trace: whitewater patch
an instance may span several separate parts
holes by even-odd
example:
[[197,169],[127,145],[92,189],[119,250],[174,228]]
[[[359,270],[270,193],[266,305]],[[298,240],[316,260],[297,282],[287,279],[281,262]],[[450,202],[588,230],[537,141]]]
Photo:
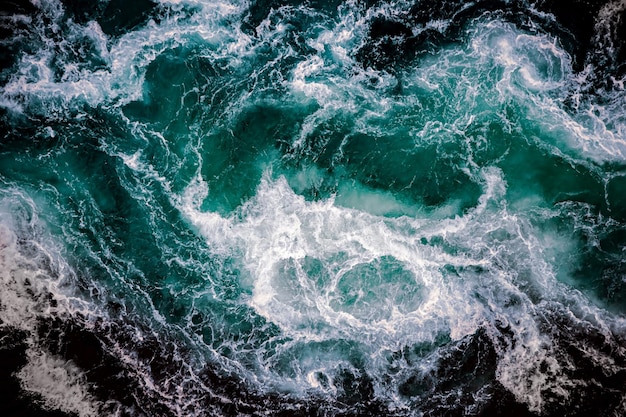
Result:
[[[593,221],[621,228],[600,209],[568,199],[586,199],[585,183],[560,192],[547,176],[562,163],[573,182],[588,181],[592,203],[597,192],[619,191],[624,148],[623,80],[615,80],[613,91],[598,94],[603,100],[578,101],[573,110],[565,104],[588,86],[588,73],[573,74],[571,59],[554,36],[520,27],[488,12],[468,24],[465,41],[455,40],[399,68],[365,69],[356,52],[367,43],[372,21],[398,23],[412,10],[412,2],[382,3],[370,8],[351,0],[328,15],[308,5],[273,7],[254,29],[240,29],[249,4],[164,1],[155,19],[118,37],[108,37],[95,22],[80,24],[66,20],[61,1],[50,1],[50,20],[32,20],[37,47],[23,53],[2,91],[0,105],[10,112],[57,123],[40,130],[46,140],[24,146],[35,154],[39,145],[64,151],[34,156],[55,175],[25,175],[28,168],[11,167],[6,176],[36,180],[42,194],[57,205],[59,238],[54,243],[35,214],[43,208],[17,190],[6,194],[0,207],[0,325],[27,333],[26,365],[16,375],[23,389],[47,407],[87,416],[104,410],[92,394],[94,387],[76,363],[48,350],[37,324],[48,319],[79,320],[113,358],[110,362],[136,382],[131,393],[156,416],[166,409],[176,416],[207,413],[199,399],[220,397],[220,405],[241,401],[222,396],[223,373],[263,396],[262,407],[285,400],[343,402],[356,385],[362,392],[350,401],[375,400],[393,410],[420,415],[422,400],[469,388],[463,379],[439,385],[438,377],[447,372],[471,378],[484,369],[487,378],[470,387],[475,403],[489,402],[489,388],[502,387],[533,413],[548,412],[555,403],[564,408],[595,382],[580,377],[580,367],[594,370],[605,393],[615,389],[611,381],[623,373],[625,319],[578,290],[569,275],[589,244],[602,249]],[[85,248],[76,261],[99,273],[78,278],[54,246]],[[445,356],[477,346],[485,354],[461,372]],[[445,32],[452,21],[437,19],[407,30],[417,37],[424,29]],[[600,23],[610,33],[623,2],[603,9]],[[94,159],[74,170],[73,163],[93,154]],[[232,200],[213,212],[212,199]],[[73,293],[75,283],[85,284],[80,297]],[[610,173],[602,172],[606,163],[616,164]],[[73,54],[84,43],[86,55]]]
[[92,311],[88,302],[71,295],[72,271],[55,250],[49,248],[43,234],[43,230],[37,215],[37,207],[33,201],[20,192],[3,190],[0,197],[0,327],[9,332],[21,331],[27,335],[26,363],[15,376],[24,390],[47,409],[54,409],[84,417],[97,416],[100,405],[88,392],[88,385],[84,379],[83,371],[71,362],[51,354],[47,351],[38,331],[41,320],[61,319],[78,314],[84,317],[91,315]]
[[[502,199],[507,186],[497,169],[487,169],[483,174],[484,193],[478,206],[463,216],[434,221],[426,217],[384,218],[357,209],[338,206],[333,199],[311,202],[294,193],[284,178],[265,175],[255,196],[230,217],[200,211],[198,203],[209,193],[199,179],[179,201],[181,210],[217,254],[240,256],[250,282],[250,296],[241,300],[278,327],[294,342],[287,342],[281,350],[300,349],[302,345],[338,340],[353,340],[368,358],[366,369],[376,379],[385,375],[383,353],[419,343],[433,343],[444,335],[457,342],[485,327],[495,343],[498,357],[497,379],[532,410],[539,412],[544,405],[543,395],[547,392],[565,398],[578,382],[568,381],[562,374],[563,363],[555,359],[555,347],[551,336],[542,330],[540,318],[546,305],[556,302],[582,306],[593,313],[602,329],[623,329],[624,323],[610,319],[606,312],[592,305],[577,292],[557,281],[553,267],[539,240],[552,239],[564,248],[569,244],[559,236],[542,236],[523,215],[509,212]],[[333,370],[347,360],[339,350],[318,362],[299,361],[290,365],[296,381],[307,381],[310,388],[324,390],[319,378],[332,380]],[[284,369],[277,373],[271,355],[260,368],[268,374],[255,376],[269,386],[285,386]],[[502,342],[501,328],[507,328],[511,338]],[[381,382],[378,395],[386,396]]]

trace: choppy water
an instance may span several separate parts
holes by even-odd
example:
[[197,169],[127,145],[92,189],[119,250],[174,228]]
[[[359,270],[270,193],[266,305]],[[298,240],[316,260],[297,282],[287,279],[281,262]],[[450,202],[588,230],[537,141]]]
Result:
[[0,6],[0,351],[3,415],[156,416],[277,415],[510,416],[619,416],[626,413],[626,70],[626,2],[504,1],[182,1],[148,2],[35,0]]

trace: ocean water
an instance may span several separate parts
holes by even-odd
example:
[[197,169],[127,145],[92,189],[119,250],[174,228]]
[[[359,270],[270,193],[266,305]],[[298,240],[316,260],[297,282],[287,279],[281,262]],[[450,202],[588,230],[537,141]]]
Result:
[[626,409],[626,1],[503,0],[499,1],[186,0],[140,1],[33,0],[0,4],[0,375],[2,416],[623,416]]

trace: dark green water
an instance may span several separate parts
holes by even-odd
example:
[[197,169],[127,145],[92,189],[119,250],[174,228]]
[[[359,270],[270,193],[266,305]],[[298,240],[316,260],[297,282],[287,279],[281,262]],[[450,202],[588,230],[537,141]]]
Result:
[[3,415],[154,416],[277,415],[494,415],[617,416],[626,412],[626,94],[624,90],[626,4],[622,1],[586,5],[581,2],[422,2],[292,1],[123,3],[46,0],[29,4],[7,3],[0,14],[2,37],[0,86],[0,334],[5,398]]

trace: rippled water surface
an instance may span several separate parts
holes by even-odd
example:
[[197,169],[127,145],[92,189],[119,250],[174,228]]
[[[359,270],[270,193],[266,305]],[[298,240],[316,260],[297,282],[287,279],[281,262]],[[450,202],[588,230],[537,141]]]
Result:
[[626,30],[626,1],[383,1],[329,0],[137,1],[34,0],[0,5],[0,353],[3,415],[80,416],[356,415],[401,416],[620,416],[626,413]]

